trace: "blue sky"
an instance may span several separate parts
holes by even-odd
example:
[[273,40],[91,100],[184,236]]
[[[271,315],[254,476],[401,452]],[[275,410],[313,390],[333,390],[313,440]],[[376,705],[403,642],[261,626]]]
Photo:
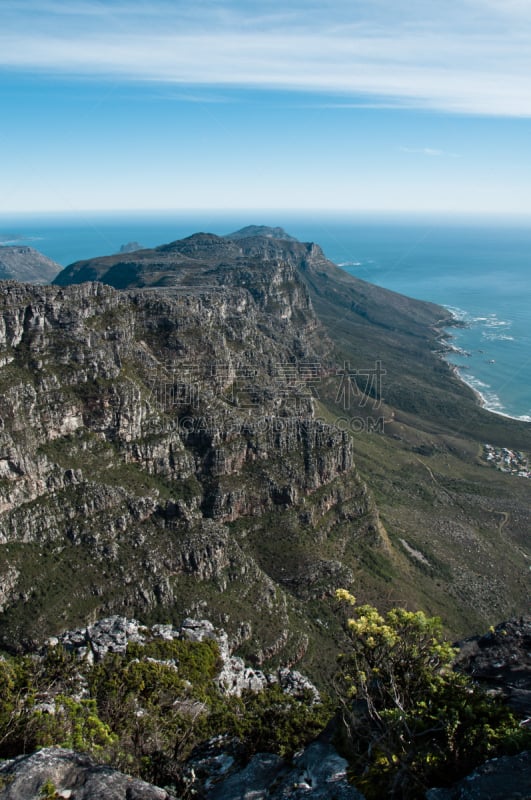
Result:
[[455,211],[531,214],[531,0],[393,0],[333,0],[329,3],[296,0],[251,2],[195,1],[2,0],[0,6],[1,212],[107,209],[237,209],[244,208]]

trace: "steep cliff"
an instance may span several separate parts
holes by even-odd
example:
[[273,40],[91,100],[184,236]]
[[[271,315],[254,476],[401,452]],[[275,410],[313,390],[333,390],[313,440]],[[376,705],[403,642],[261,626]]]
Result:
[[[347,541],[365,537],[377,544],[383,539],[375,506],[354,467],[350,439],[344,431],[316,419],[311,388],[317,363],[324,369],[331,345],[313,312],[307,291],[290,264],[274,262],[261,266],[249,289],[240,275],[237,286],[119,292],[102,284],[87,283],[66,288],[2,284],[0,313],[1,381],[0,485],[1,597],[0,637],[6,647],[31,643],[61,627],[104,613],[131,610],[153,620],[178,617],[204,606],[262,661],[283,651],[284,660],[297,660],[308,646],[300,599],[323,596],[335,583],[350,583],[351,571],[340,559]],[[271,533],[285,553],[268,554],[263,545]],[[280,558],[285,574],[275,566]]]

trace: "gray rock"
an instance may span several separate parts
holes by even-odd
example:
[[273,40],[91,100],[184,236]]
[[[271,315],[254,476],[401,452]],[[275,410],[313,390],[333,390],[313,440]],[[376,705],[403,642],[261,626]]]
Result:
[[221,769],[214,777],[215,782],[207,780],[205,784],[207,800],[302,800],[306,798],[317,800],[363,800],[363,796],[347,780],[347,763],[328,741],[318,740],[309,745],[302,753],[295,757],[291,765],[276,755],[266,753],[256,754],[243,769],[234,771],[224,778]]
[[189,618],[186,618],[183,622],[179,630],[181,638],[191,641],[201,642],[207,639],[216,639],[214,625],[209,620],[197,620]]
[[31,755],[22,756],[0,764],[0,800],[42,800],[42,787],[48,781],[52,783],[59,798],[75,800],[151,800],[171,800],[171,796],[164,790],[105,766],[96,764],[89,756],[80,754],[61,748],[46,748]]
[[275,792],[273,796],[276,800],[297,800],[308,797],[314,800],[363,800],[363,796],[347,780],[347,761],[341,757],[330,743],[324,740],[317,740],[311,744],[298,756],[294,757],[294,767]]
[[268,676],[260,670],[256,670],[250,667],[246,667],[244,662],[241,658],[233,656],[224,661],[222,670],[217,678],[217,682],[220,688],[227,694],[237,696],[241,696],[243,691],[248,690],[257,692],[267,688],[271,681],[268,680]]
[[280,686],[284,692],[295,697],[301,697],[308,692],[313,698],[314,702],[320,702],[320,695],[318,691],[308,678],[298,671],[285,668],[278,669],[278,678]]
[[103,658],[107,652],[114,652],[121,653],[125,651],[129,642],[143,643],[146,637],[141,632],[141,624],[135,620],[131,620],[116,615],[102,620],[87,628],[87,636],[91,647],[98,659]]
[[456,661],[457,668],[470,674],[476,681],[480,682],[486,687],[505,697],[514,711],[523,717],[531,717],[531,616],[523,616],[500,623],[488,633],[481,636],[472,637],[459,643],[459,651]]
[[271,793],[274,784],[285,768],[285,762],[277,755],[267,753],[255,755],[244,769],[231,775],[207,792],[208,800],[265,800],[274,796]]
[[515,756],[496,758],[488,761],[464,779],[449,789],[431,789],[426,794],[426,800],[531,800],[531,753],[527,751]]
[[98,661],[104,658],[107,652],[124,653],[129,642],[145,643],[147,630],[138,622],[118,615],[102,619],[87,627],[64,632],[58,637],[53,637],[46,642],[50,646],[60,643],[68,650],[75,650],[80,657],[84,657],[91,661]]
[[265,753],[256,754],[248,763],[242,762],[245,757],[245,749],[238,740],[225,737],[216,737],[197,749],[187,763],[183,784],[191,795],[199,795],[210,800],[300,800],[307,798],[319,800],[363,800],[363,796],[347,780],[347,762],[337,752],[330,741],[330,730],[288,762],[276,755]]
[[244,747],[239,739],[221,735],[200,744],[194,751],[184,766],[181,776],[181,780],[185,795],[201,795],[210,790],[224,779],[236,772],[244,757]]

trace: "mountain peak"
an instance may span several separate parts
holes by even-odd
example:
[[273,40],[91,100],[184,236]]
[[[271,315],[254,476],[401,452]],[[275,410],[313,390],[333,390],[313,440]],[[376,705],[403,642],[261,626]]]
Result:
[[225,236],[224,238],[235,240],[256,237],[263,237],[273,239],[285,240],[294,242],[299,240],[290,235],[281,227],[273,227],[262,225],[249,225]]

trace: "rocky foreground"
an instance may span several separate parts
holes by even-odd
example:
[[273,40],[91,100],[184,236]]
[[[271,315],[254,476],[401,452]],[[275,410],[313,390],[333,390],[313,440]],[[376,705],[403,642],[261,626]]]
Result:
[[[52,798],[68,800],[181,800],[165,790],[96,763],[88,756],[59,748],[47,748],[29,756],[23,756],[0,766],[0,776],[5,782],[0,797],[4,800],[43,800],[42,788],[48,782],[56,788]],[[324,744],[316,743],[299,756],[291,767],[284,764],[279,757],[265,754],[254,757],[247,768],[226,778],[195,795],[210,800],[315,800],[363,800],[363,795],[348,783],[345,776],[346,762]],[[504,757],[490,761],[450,789],[428,789],[425,800],[528,800],[531,796],[531,753],[526,752],[513,757]]]
[[[242,761],[242,743],[230,737],[219,736],[196,747],[182,768],[179,792],[155,786],[98,763],[93,757],[64,748],[50,747],[0,763],[0,797],[6,800],[40,800],[44,797],[78,800],[165,800],[194,797],[206,800],[321,800],[363,800],[363,795],[348,781],[348,763],[334,748],[334,725],[333,721],[319,737],[289,759],[270,753],[259,753]],[[181,626],[155,625],[150,629],[133,620],[117,616],[102,620],[85,628],[66,632],[48,642],[40,656],[59,645],[75,655],[80,663],[101,663],[111,653],[125,653],[128,643],[142,644],[155,639],[165,640],[182,639],[193,642],[215,641],[221,658],[215,682],[222,692],[238,695],[245,690],[258,691],[275,682],[288,694],[302,696],[305,692],[317,702],[320,696],[314,686],[298,672],[285,669],[269,675],[249,667],[232,654],[227,634],[214,628],[208,620],[185,620]],[[484,636],[461,643],[456,665],[481,679],[486,679],[508,698],[523,718],[528,711],[531,692],[531,618],[505,622]],[[525,752],[518,755],[490,760],[451,788],[426,790],[426,800],[520,800],[531,797],[531,753]],[[41,698],[44,708],[47,698]]]

